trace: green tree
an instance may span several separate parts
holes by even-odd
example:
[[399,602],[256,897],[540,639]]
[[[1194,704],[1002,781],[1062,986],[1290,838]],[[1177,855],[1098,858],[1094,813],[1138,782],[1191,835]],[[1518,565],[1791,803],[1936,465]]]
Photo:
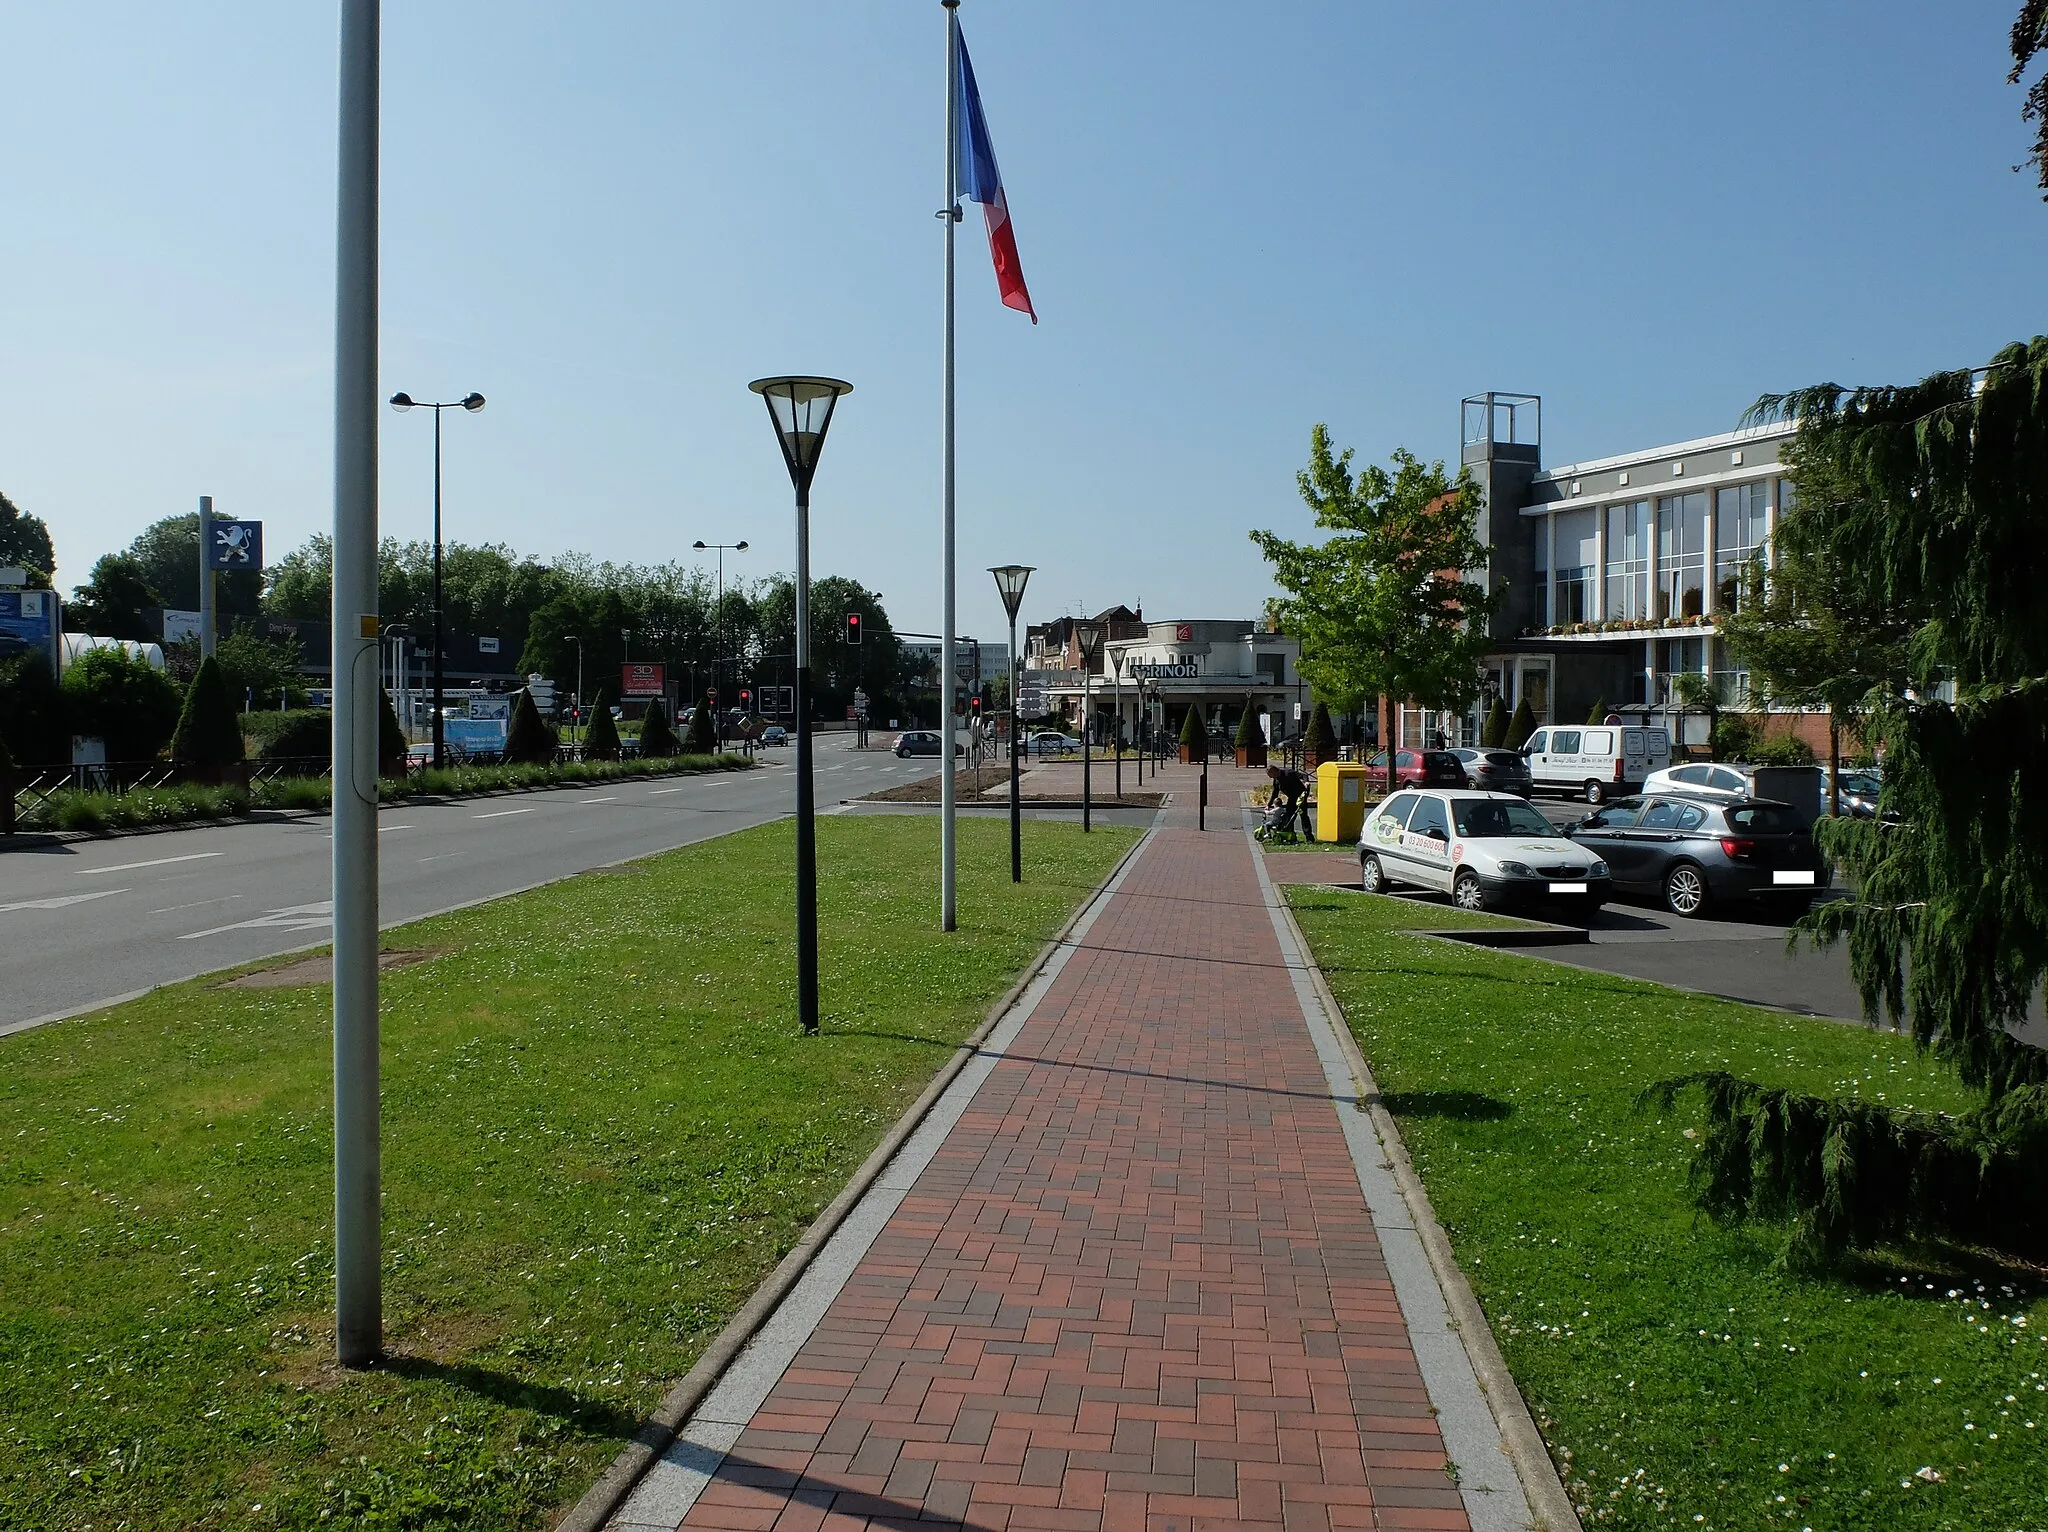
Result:
[[557,734],[542,718],[529,693],[523,689],[517,694],[509,724],[505,754],[509,761],[532,764],[547,764],[554,760],[559,743]]
[[139,563],[127,554],[107,554],[95,562],[88,583],[76,588],[65,612],[65,625],[68,631],[134,641],[155,641],[159,636],[147,613],[164,604],[159,594],[149,586]]
[[[262,609],[268,615],[313,621],[327,621],[331,618],[332,538],[325,533],[312,535],[306,542],[275,561],[268,571]],[[386,616],[387,622],[400,620]]]
[[[851,579],[829,576],[813,580],[810,592],[811,682],[815,717],[843,716],[857,686],[869,691],[871,713],[888,714],[897,695],[902,648],[879,597]],[[764,660],[788,662],[794,652],[795,594],[793,583],[777,576],[760,591],[756,605],[759,637]],[[845,643],[845,617],[854,611],[862,614],[862,644],[856,647]],[[769,676],[787,673],[771,668]]]
[[46,524],[36,516],[22,511],[4,493],[0,493],[0,566],[25,568],[44,577],[45,582],[55,574],[54,545]]
[[[2010,48],[2014,63],[2008,78],[2008,84],[2018,84],[2038,57],[2048,57],[2048,0],[2024,0],[2010,33]],[[2033,80],[2027,92],[2022,109],[2023,121],[2038,122],[2033,146],[2027,155],[2034,165],[2038,183],[2048,201],[2048,73]]]
[[1538,725],[1526,696],[1519,700],[1506,729],[1504,743],[1508,749],[1520,750],[1534,733]]
[[65,697],[46,655],[36,651],[0,660],[0,735],[20,767],[31,768],[68,764],[71,757],[70,738]]
[[1822,821],[1817,838],[1849,874],[1849,893],[1804,916],[1800,928],[1824,943],[1843,942],[1869,1018],[1898,1022],[1979,1093],[1975,1109],[1959,1116],[1894,1110],[1879,1100],[1814,1096],[1713,1074],[1662,1082],[1653,1100],[1696,1085],[1708,1096],[1708,1130],[1695,1171],[1703,1205],[1720,1217],[1790,1218],[1789,1260],[1821,1263],[1850,1248],[1911,1239],[1959,1239],[2037,1255],[2048,1247],[2048,1053],[2017,1036],[2048,971],[2048,836],[2039,819],[2048,791],[2048,607],[2037,578],[2048,553],[2048,336],[2003,349],[1986,369],[1939,373],[1911,386],[1847,390],[1830,384],[1760,401],[1755,414],[1797,420],[1797,461],[1830,489],[1801,499],[1799,541],[1828,563],[1852,611],[1883,597],[1917,619],[1909,684],[1871,699],[1871,722],[1886,744],[1884,818]]
[[589,709],[583,740],[583,758],[587,760],[617,760],[620,755],[620,742],[615,722],[611,715],[612,689],[601,684]]
[[1187,750],[1189,761],[1205,761],[1208,756],[1207,744],[1208,735],[1198,706],[1190,705],[1185,711],[1179,737],[1179,744]]
[[669,757],[678,753],[679,743],[668,721],[666,710],[661,700],[655,699],[649,706],[640,731],[639,752],[642,757],[654,758]]
[[1261,530],[1249,534],[1270,564],[1283,595],[1269,610],[1301,643],[1300,669],[1319,693],[1347,707],[1380,698],[1382,740],[1392,737],[1385,709],[1406,700],[1430,709],[1453,710],[1469,705],[1480,689],[1480,663],[1491,645],[1486,625],[1498,601],[1461,572],[1482,566],[1487,552],[1476,536],[1479,491],[1465,470],[1451,480],[1441,462],[1426,464],[1400,448],[1392,456],[1392,472],[1372,464],[1353,474],[1351,448],[1335,454],[1325,424],[1312,430],[1310,465],[1297,476],[1299,492],[1315,514],[1316,526],[1334,534],[1321,544],[1299,544]]
[[198,775],[216,777],[224,770],[244,761],[244,745],[238,717],[238,699],[231,697],[222,667],[216,655],[204,658],[188,688],[171,742],[172,759],[180,766]]
[[88,650],[66,665],[62,679],[66,715],[72,734],[103,739],[109,763],[139,763],[157,760],[176,727],[181,711],[181,695],[175,683],[144,660],[113,646]]
[[216,644],[216,654],[221,666],[223,684],[238,710],[252,699],[255,709],[276,709],[282,690],[287,706],[304,706],[305,694],[300,646],[296,638],[279,641],[268,640],[246,624]]
[[1502,699],[1497,694],[1493,699],[1483,724],[1481,734],[1481,744],[1491,749],[1505,745],[1510,725],[1509,714]]

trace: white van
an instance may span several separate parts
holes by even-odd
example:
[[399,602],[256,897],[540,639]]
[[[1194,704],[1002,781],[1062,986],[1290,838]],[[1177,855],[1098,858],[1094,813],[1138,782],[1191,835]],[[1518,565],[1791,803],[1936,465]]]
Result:
[[1529,760],[1533,790],[1563,791],[1595,804],[1639,788],[1651,772],[1666,769],[1670,760],[1670,739],[1667,729],[1627,725],[1551,726],[1535,731],[1521,751]]

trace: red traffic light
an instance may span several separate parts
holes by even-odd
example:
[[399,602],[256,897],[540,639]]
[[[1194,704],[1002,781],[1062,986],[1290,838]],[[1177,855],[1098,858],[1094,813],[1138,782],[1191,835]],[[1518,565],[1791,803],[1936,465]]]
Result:
[[743,706],[750,705],[752,698],[752,694],[750,689],[742,689],[739,693],[739,700]]
[[978,695],[970,698],[970,712],[974,715],[979,716],[982,706],[982,700]]
[[861,644],[861,617],[859,613],[847,613],[845,621],[846,625],[845,641],[849,646],[857,646]]

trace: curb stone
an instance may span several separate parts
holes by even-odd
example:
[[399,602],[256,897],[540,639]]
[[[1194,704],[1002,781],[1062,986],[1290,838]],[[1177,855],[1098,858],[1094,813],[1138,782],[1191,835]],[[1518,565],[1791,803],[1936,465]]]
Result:
[[1386,1156],[1478,1382],[1500,1430],[1504,1450],[1517,1475],[1538,1532],[1582,1532],[1582,1524],[1524,1400],[1438,1218],[1348,1023],[1284,897],[1277,906],[1307,965],[1310,982],[1333,1023],[1338,1043],[1359,1085],[1360,1099]]
[[841,1191],[810,1226],[635,1433],[629,1443],[554,1528],[554,1532],[599,1532],[648,1470],[670,1447],[695,1410],[796,1284],[978,1050],[1067,940],[1074,927],[1152,838],[1148,833],[1134,842],[1062,924],[887,1133]]

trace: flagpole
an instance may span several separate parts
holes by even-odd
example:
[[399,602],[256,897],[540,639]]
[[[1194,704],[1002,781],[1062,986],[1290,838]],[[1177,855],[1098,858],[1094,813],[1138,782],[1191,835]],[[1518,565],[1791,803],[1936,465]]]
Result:
[[947,19],[945,206],[939,215],[944,225],[944,344],[942,389],[943,602],[941,670],[941,883],[942,931],[956,930],[956,785],[953,758],[954,731],[952,706],[957,675],[954,636],[956,627],[955,564],[956,460],[955,417],[955,233],[960,214],[957,198],[959,0],[941,0]]

